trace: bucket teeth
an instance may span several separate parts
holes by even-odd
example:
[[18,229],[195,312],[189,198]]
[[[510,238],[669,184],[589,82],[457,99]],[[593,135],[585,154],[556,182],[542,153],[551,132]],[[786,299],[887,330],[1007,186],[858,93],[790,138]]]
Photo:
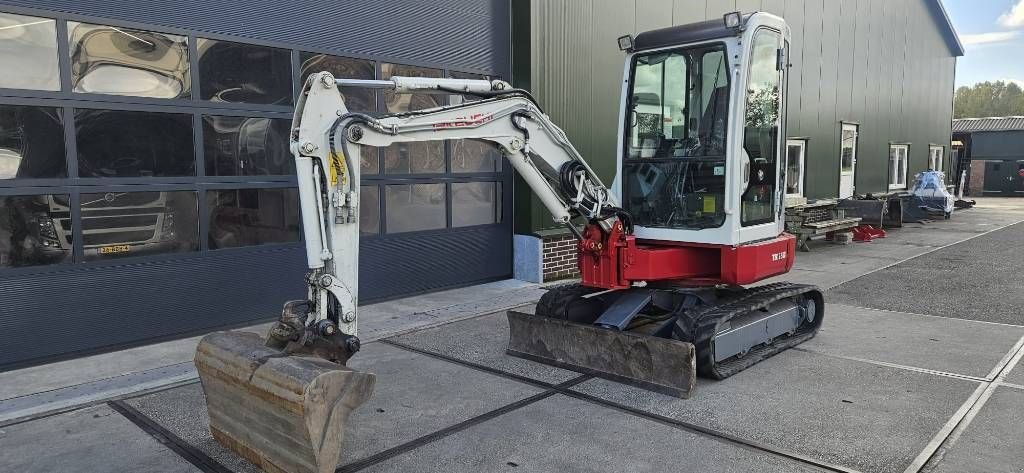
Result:
[[255,334],[242,332],[217,332],[204,337],[198,345],[195,361],[206,399],[212,434],[217,441],[267,472],[280,473],[334,472],[340,459],[343,432],[349,413],[371,397],[375,382],[374,374],[359,372],[319,358],[294,356],[286,356],[281,352],[265,346],[262,338]]

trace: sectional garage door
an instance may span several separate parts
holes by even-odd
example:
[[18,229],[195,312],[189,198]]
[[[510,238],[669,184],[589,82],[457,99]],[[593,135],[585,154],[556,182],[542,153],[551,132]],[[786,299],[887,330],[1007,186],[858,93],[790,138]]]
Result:
[[[508,11],[501,1],[450,0],[439,2],[340,2],[325,13],[320,2],[290,2],[34,0],[0,2],[0,59],[6,66],[0,78],[0,283],[4,288],[0,327],[8,341],[0,355],[0,369],[270,319],[286,300],[303,297],[304,265],[293,167],[287,145],[293,98],[305,75],[323,70],[351,78],[386,78],[392,75],[440,77],[508,76]],[[361,297],[362,303],[510,276],[511,270],[511,175],[498,152],[481,142],[452,141],[363,150]],[[375,114],[421,109],[460,99],[348,90],[345,97],[350,108]]]

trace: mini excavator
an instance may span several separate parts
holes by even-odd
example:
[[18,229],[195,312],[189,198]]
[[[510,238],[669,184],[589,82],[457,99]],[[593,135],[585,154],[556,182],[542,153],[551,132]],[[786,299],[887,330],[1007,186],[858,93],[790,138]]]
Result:
[[[794,263],[795,238],[784,232],[784,125],[789,29],[783,19],[767,13],[742,15],[736,11],[719,20],[661,29],[618,38],[626,57],[618,124],[617,177],[606,186],[529,92],[502,81],[399,77],[383,80],[342,79],[325,72],[309,76],[296,103],[290,146],[295,158],[308,272],[308,299],[289,302],[265,339],[253,334],[221,332],[208,335],[199,343],[195,360],[207,401],[211,432],[218,441],[268,472],[333,472],[339,460],[344,426],[350,413],[372,395],[376,376],[344,366],[360,347],[357,328],[360,156],[362,146],[384,147],[395,143],[461,139],[483,140],[496,146],[557,222],[576,235],[580,282],[552,287],[538,302],[534,315],[510,312],[508,354],[685,398],[690,395],[697,375],[721,380],[814,336],[824,317],[823,294],[814,286],[786,283],[754,284],[788,272]],[[342,93],[348,87],[384,89],[400,94],[460,95],[473,99],[430,109],[378,116],[348,111]]]

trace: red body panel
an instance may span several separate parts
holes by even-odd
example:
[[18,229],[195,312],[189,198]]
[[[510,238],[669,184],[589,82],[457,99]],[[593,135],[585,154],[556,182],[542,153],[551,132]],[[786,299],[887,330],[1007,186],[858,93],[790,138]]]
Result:
[[786,273],[792,268],[795,258],[795,237],[785,233],[774,239],[738,246],[678,242],[638,241],[633,235],[623,235],[621,224],[617,223],[607,235],[595,226],[589,226],[583,233],[584,238],[578,245],[578,264],[583,285],[608,289],[624,289],[639,281],[670,281],[689,286],[705,286],[721,284],[744,285]]

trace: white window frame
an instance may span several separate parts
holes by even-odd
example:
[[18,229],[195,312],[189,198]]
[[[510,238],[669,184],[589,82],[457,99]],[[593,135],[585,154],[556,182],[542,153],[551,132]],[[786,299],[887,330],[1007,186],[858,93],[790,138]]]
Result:
[[803,197],[805,193],[804,182],[805,184],[806,162],[808,139],[787,139],[785,152],[786,178],[787,192],[790,183],[788,178],[789,160],[789,151],[790,147],[800,147],[801,151],[799,161],[797,165],[799,170],[798,173],[798,181],[797,186],[798,192],[794,193],[786,193],[786,197]]
[[929,169],[942,172],[943,170],[944,153],[945,149],[944,146],[934,145],[929,146]]
[[[907,189],[907,181],[909,158],[910,148],[910,144],[890,144],[889,160],[888,161],[889,168],[888,176],[896,176],[897,179],[902,178],[902,182],[889,182],[888,188],[891,190],[903,190]],[[898,163],[901,159],[903,163],[903,170],[902,177],[897,170]],[[896,151],[897,161],[893,161],[893,152]]]

